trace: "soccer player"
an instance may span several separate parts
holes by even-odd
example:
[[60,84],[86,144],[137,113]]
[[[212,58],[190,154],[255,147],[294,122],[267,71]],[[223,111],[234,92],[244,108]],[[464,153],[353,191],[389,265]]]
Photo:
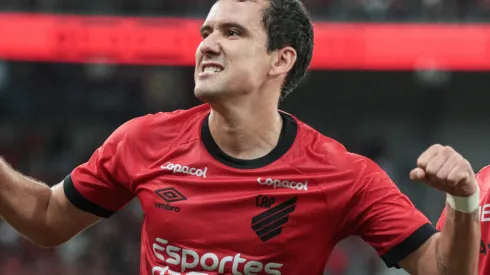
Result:
[[309,66],[313,47],[313,28],[307,13],[299,0],[218,0],[211,9],[201,29],[202,41],[196,52],[195,93],[206,104],[190,109],[144,116],[125,123],[112,134],[87,162],[74,169],[61,183],[50,188],[13,170],[4,162],[0,162],[0,215],[22,234],[40,246],[52,247],[65,242],[81,231],[120,209],[135,197],[139,199],[145,215],[141,239],[141,261],[140,274],[257,274],[320,275],[336,243],[350,235],[359,235],[376,250],[389,267],[400,267],[412,274],[435,275],[474,275],[477,267],[480,230],[473,199],[479,192],[471,166],[463,157],[449,147],[434,145],[421,155],[410,177],[447,193],[452,209],[445,218],[446,226],[439,233],[396,187],[387,175],[371,160],[349,152],[339,143],[322,135],[290,114],[278,110],[278,102],[295,88]]
[[[486,166],[477,173],[476,178],[479,185],[480,190],[480,197],[478,198],[479,208],[478,216],[480,220],[481,224],[481,237],[479,253],[480,253],[479,261],[478,274],[483,275],[490,274],[490,259],[489,261],[490,253],[490,229],[489,225],[490,219],[490,197],[488,196],[488,192],[490,185],[490,166]],[[445,225],[447,218],[447,212],[451,212],[454,210],[450,207],[446,206],[442,213],[440,218],[437,224],[437,229],[442,230]]]

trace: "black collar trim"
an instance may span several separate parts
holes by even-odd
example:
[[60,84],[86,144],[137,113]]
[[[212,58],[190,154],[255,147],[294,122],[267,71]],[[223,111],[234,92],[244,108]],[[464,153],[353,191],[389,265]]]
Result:
[[287,114],[282,112],[279,113],[283,119],[283,127],[282,127],[278,143],[274,149],[271,152],[264,156],[256,159],[250,160],[238,159],[230,156],[223,152],[215,142],[210,132],[209,125],[209,115],[205,118],[201,128],[201,136],[204,146],[213,157],[221,163],[234,168],[245,169],[254,169],[263,167],[272,163],[282,157],[290,148],[293,144],[297,134],[298,128],[297,124],[294,118]]

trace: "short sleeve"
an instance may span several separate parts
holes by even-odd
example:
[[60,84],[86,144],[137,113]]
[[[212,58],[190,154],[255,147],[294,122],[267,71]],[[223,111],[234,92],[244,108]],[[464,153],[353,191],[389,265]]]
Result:
[[441,231],[444,226],[445,221],[446,217],[446,208],[444,208],[438,221],[436,226],[437,230],[440,230]]
[[396,186],[385,172],[369,159],[366,159],[363,165],[363,171],[359,177],[357,191],[354,202],[355,210],[351,212],[358,217],[351,217],[354,221],[354,234],[360,236],[366,242],[376,250],[388,267],[398,267],[398,263],[421,246],[437,231],[430,223],[427,219]]
[[74,169],[71,174],[66,177],[63,184],[65,193],[69,201],[75,206],[80,209],[98,216],[106,218],[119,210],[134,198],[134,194],[131,190],[131,173],[127,163],[131,158],[130,149],[131,145],[128,137],[133,129],[135,124],[134,120],[124,124],[120,127],[97,149],[86,163],[82,164]]

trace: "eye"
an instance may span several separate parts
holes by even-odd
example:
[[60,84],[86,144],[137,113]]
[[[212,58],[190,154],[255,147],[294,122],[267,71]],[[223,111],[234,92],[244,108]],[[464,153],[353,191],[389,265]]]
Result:
[[210,34],[208,31],[205,31],[201,33],[201,37],[204,39],[208,37]]
[[234,30],[228,30],[226,34],[228,36],[239,36],[240,34],[238,31]]

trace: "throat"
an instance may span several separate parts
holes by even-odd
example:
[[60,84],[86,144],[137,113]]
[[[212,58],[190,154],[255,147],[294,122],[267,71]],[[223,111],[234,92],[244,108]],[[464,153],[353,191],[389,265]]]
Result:
[[255,144],[251,142],[245,143],[240,142],[241,139],[233,137],[227,140],[231,140],[231,142],[221,142],[222,146],[218,141],[217,143],[221,150],[226,154],[233,158],[245,160],[252,160],[260,158],[265,156],[271,152],[277,144],[277,140],[275,144],[263,142],[262,143],[258,142]]
[[[216,125],[210,126],[218,121],[213,119],[213,111],[204,120],[201,129],[201,136],[203,145],[211,156],[219,162],[229,167],[240,169],[254,169],[264,167],[275,162],[285,155],[292,146],[296,138],[299,128],[294,118],[285,113],[280,113],[276,110],[278,116],[277,120],[264,124],[265,119],[259,120],[260,123],[248,124],[232,124],[235,125],[243,125],[243,127],[229,127],[229,124]],[[253,125],[260,125],[254,128]]]
[[231,123],[221,120],[211,114],[209,123],[211,135],[219,148],[227,155],[233,158],[247,160],[257,159],[265,156],[271,152],[277,145],[280,138],[283,121],[278,112],[268,118],[250,117]]

